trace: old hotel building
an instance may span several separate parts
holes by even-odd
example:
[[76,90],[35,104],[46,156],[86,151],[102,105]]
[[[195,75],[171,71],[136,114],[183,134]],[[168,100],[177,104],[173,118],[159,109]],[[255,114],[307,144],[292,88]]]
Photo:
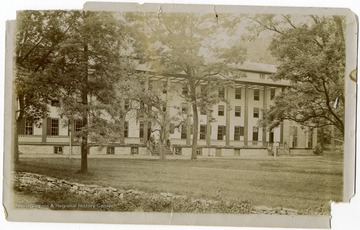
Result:
[[[283,90],[289,83],[285,81],[274,81],[269,78],[269,74],[276,72],[276,66],[264,64],[246,62],[238,68],[245,73],[246,77],[236,81],[234,87],[219,90],[219,96],[225,99],[230,103],[220,102],[212,107],[212,116],[216,119],[210,122],[209,115],[199,110],[198,155],[211,156],[246,156],[269,155],[268,147],[274,143],[278,148],[279,153],[286,154],[310,151],[317,144],[317,136],[316,129],[311,131],[291,121],[285,121],[278,127],[270,131],[259,127],[258,121],[262,116],[263,110],[267,110],[273,102],[275,96]],[[43,120],[41,127],[37,127],[30,123],[24,121],[22,127],[19,127],[19,148],[21,153],[26,154],[80,154],[80,144],[69,133],[69,128],[61,124],[67,118],[61,118],[57,112],[58,102],[54,101],[49,107],[49,117]],[[94,146],[90,147],[89,154],[150,154],[147,148],[148,135],[144,135],[153,124],[145,124],[137,119],[135,115],[136,111],[130,111],[125,118],[124,144],[114,143],[107,147],[101,148]],[[166,85],[173,90],[164,90],[161,96],[166,102],[166,110],[170,116],[176,116],[179,106],[184,111],[190,112],[189,106],[180,95],[184,91],[182,79],[178,77],[160,76],[153,74],[148,76],[149,83],[153,89],[162,88]],[[168,135],[173,149],[167,153],[186,155],[191,155],[191,145],[192,135],[191,130],[184,125],[178,128],[174,128],[175,124],[169,124]],[[138,66],[139,71],[148,71],[147,66]],[[73,128],[75,132],[80,128],[75,124]]]

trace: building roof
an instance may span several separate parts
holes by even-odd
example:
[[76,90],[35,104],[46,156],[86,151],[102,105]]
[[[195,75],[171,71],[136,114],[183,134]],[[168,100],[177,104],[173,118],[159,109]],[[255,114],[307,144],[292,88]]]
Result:
[[[258,73],[271,74],[276,73],[277,69],[277,65],[268,64],[251,62],[246,61],[241,64],[235,66],[231,66],[237,68],[241,71],[246,72]],[[157,71],[152,70],[148,63],[140,63],[136,65],[136,69],[139,71],[152,73],[151,80],[165,80],[165,78],[170,77],[171,81],[178,82],[185,80],[185,76],[182,74],[173,74],[165,76],[160,76],[162,75],[155,72]],[[244,77],[236,79],[237,84],[244,84],[248,83],[258,85],[281,86],[287,86],[290,84],[289,81],[282,80],[280,81],[275,81],[269,78],[263,79],[259,79]]]
[[237,66],[241,70],[252,72],[269,73],[269,74],[274,73],[276,73],[277,69],[277,65],[268,64],[260,63],[249,62],[245,61],[245,62]]

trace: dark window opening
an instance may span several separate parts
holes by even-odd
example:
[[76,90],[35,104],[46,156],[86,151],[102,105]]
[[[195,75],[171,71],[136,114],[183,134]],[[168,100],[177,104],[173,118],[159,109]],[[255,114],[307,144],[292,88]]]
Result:
[[235,117],[240,117],[241,115],[241,106],[235,106]]
[[275,89],[272,88],[270,91],[270,100],[273,100],[275,97]]
[[115,153],[115,148],[113,147],[107,147],[107,154],[112,155],[116,154]]
[[201,93],[200,91],[202,97],[206,97],[207,95],[207,89],[206,85],[202,85],[201,84],[200,89]]
[[224,109],[225,109],[224,105],[218,105],[218,116],[224,116]]
[[241,99],[241,88],[235,88],[235,99]]
[[187,85],[183,85],[182,90],[182,95],[187,96],[189,91]]
[[234,129],[234,140],[235,140],[239,141],[241,136],[244,136],[244,127],[240,126],[235,126]]
[[124,137],[127,138],[128,136],[128,123],[126,120],[124,123]]
[[259,118],[259,108],[255,107],[253,110],[253,117],[255,118]]
[[270,132],[269,142],[272,143],[274,143],[274,132]]
[[32,122],[28,120],[26,120],[25,123],[25,135],[33,135],[33,122]]
[[128,99],[126,99],[124,103],[124,107],[126,111],[127,110],[130,108],[130,100]]
[[255,101],[259,101],[260,99],[260,90],[259,89],[255,89],[254,92],[254,99]]
[[200,139],[205,139],[206,137],[206,127],[207,129],[206,125],[200,125]]
[[137,147],[131,147],[131,154],[133,155],[137,155],[139,152],[139,148]]
[[182,125],[181,128],[181,139],[186,139],[187,137],[187,129],[186,125]]
[[224,139],[224,135],[226,135],[226,126],[220,126],[222,125],[218,126],[218,130],[217,137],[218,140],[222,140]]
[[52,100],[51,101],[51,106],[56,107],[60,107],[60,101],[56,99]]
[[59,119],[51,119],[51,131],[50,135],[54,136],[58,136],[59,134]]
[[294,126],[292,128],[293,141],[292,142],[292,147],[297,147],[298,137],[298,127]]
[[251,140],[255,141],[258,141],[258,127],[253,127],[253,139]]
[[174,134],[175,130],[175,124],[174,123],[170,123],[170,128],[169,126],[170,131],[169,129],[170,134]]
[[83,126],[82,120],[75,120],[75,132],[80,132],[82,130],[82,126]]
[[54,154],[63,154],[63,146],[54,146]]
[[218,97],[221,98],[225,98],[225,90],[226,89],[222,88],[218,90]]
[[181,110],[182,108],[182,113],[187,113],[188,107],[187,103],[182,103]]

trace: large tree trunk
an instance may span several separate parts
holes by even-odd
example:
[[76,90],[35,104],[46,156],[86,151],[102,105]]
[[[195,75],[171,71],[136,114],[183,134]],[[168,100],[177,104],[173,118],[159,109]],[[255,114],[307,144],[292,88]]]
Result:
[[192,104],[193,112],[193,135],[192,148],[192,152],[191,159],[197,159],[197,149],[198,131],[198,115],[197,106],[196,104]]
[[15,164],[19,163],[20,159],[19,158],[20,153],[19,148],[19,135],[18,128],[20,124],[22,124],[20,120],[18,120],[15,118],[13,119],[17,120],[13,123],[17,126],[13,129],[14,133],[14,162]]
[[[80,173],[87,173],[88,169],[87,159],[88,151],[88,117],[89,113],[88,102],[88,45],[85,37],[84,47],[84,51],[83,55],[84,59],[84,75],[82,85],[81,98],[82,96],[82,103],[83,109],[82,114],[83,130],[83,134],[81,138],[82,142],[81,143],[81,166]],[[84,17],[86,21],[86,12],[84,12]]]
[[191,159],[197,159],[197,149],[198,131],[198,124],[199,120],[198,115],[198,111],[196,101],[196,88],[194,83],[192,82],[190,82],[190,89],[192,105],[193,115],[193,133],[192,150]]
[[[18,142],[19,129],[23,123],[24,115],[23,111],[24,107],[24,101],[21,99],[23,98],[22,95],[19,95],[18,100],[14,98],[16,98],[15,93],[13,93],[13,97],[12,101],[13,105],[13,120],[14,118],[13,126],[14,124],[13,133],[13,140],[14,150],[13,160],[14,164],[16,164],[20,161],[19,156],[20,153],[19,148],[19,140]],[[16,118],[17,114],[16,111],[19,109],[19,116],[17,117]],[[17,109],[17,104],[19,101],[19,108],[18,107]]]
[[[120,115],[119,131],[120,129],[119,134],[119,138],[120,144],[125,144],[125,137],[124,133],[125,129],[124,131],[125,125],[125,116],[122,111]],[[122,99],[120,105],[123,110],[125,110],[125,103],[124,99]]]
[[13,123],[15,126],[13,130],[13,142],[14,148],[13,148],[14,153],[13,158],[13,163],[16,164],[19,162],[19,150],[18,133],[18,129],[20,122],[17,118],[16,120],[15,114],[14,116],[15,122]]
[[164,138],[165,136],[164,127],[162,127],[160,133],[159,148],[159,152],[160,158],[161,160],[165,160],[166,159],[164,147]]
[[124,133],[125,129],[125,117],[121,115],[120,119],[119,128],[120,132],[119,130],[119,138],[120,144],[125,144],[125,137]]
[[[83,123],[83,129],[85,129],[85,133],[83,130],[83,134],[81,138],[81,168],[80,172],[82,173],[86,173],[88,170],[87,160],[88,150],[88,114],[87,110],[88,110],[86,107],[85,111],[83,111],[82,119]],[[85,107],[88,105],[87,92],[86,88],[84,86],[82,93],[82,103]]]

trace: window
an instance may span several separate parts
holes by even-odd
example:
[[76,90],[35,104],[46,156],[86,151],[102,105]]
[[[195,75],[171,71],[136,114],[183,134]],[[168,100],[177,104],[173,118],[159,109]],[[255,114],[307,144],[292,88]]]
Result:
[[273,88],[271,89],[270,90],[270,100],[273,100],[275,96],[275,89]]
[[224,116],[224,105],[218,105],[218,116]]
[[149,81],[148,88],[149,91],[152,91],[153,89],[153,82],[151,81]]
[[235,106],[235,117],[240,117],[241,115],[241,106]]
[[207,129],[206,125],[200,125],[200,139],[205,139],[206,137],[206,127]]
[[201,106],[200,109],[200,114],[202,115],[206,115],[207,113],[205,112],[207,112],[205,107]]
[[258,127],[254,126],[253,129],[253,139],[251,140],[255,141],[258,141]]
[[139,138],[144,138],[144,124],[145,123],[141,122],[139,124]]
[[240,136],[244,136],[244,127],[242,126],[240,126]]
[[143,118],[144,116],[145,106],[143,102],[140,102],[140,107],[137,111],[137,118]]
[[31,121],[27,120],[25,122],[25,135],[33,135],[33,123]]
[[115,153],[115,148],[113,147],[107,147],[107,154],[112,155],[116,154]]
[[265,79],[265,74],[264,73],[260,73],[260,79]]
[[254,99],[255,101],[259,101],[260,99],[260,90],[259,89],[255,89],[254,92]]
[[200,87],[201,95],[202,97],[206,97],[207,95],[207,86],[205,85],[201,85]]
[[186,139],[187,137],[187,132],[186,125],[182,125],[181,128],[181,139]]
[[133,155],[137,155],[139,151],[139,148],[137,147],[131,147],[131,154]]
[[50,135],[54,136],[58,136],[59,134],[59,119],[51,119],[51,131]]
[[56,99],[52,100],[51,101],[51,106],[56,107],[60,107],[60,101]]
[[259,118],[259,108],[255,107],[253,109],[253,117],[255,118]]
[[187,113],[188,107],[187,103],[182,103],[181,107],[182,111],[182,113]]
[[202,155],[202,148],[197,148],[197,155]]
[[235,99],[241,99],[241,88],[235,88]]
[[164,83],[163,81],[163,86],[162,93],[166,94],[167,92],[167,81],[165,81]]
[[218,97],[221,98],[225,98],[225,90],[226,89],[222,88],[218,90]]
[[308,148],[312,148],[313,144],[312,145],[313,141],[313,132],[311,129],[308,133]]
[[[145,123],[141,122],[139,124],[139,136],[140,138],[144,138],[144,124]],[[149,130],[147,132],[148,138],[151,136],[151,122],[149,122],[148,125],[147,129]]]
[[129,99],[125,99],[124,106],[125,110],[128,110],[130,107],[130,103]]
[[126,137],[127,139],[128,135],[128,123],[126,120],[124,123],[124,137]]
[[54,146],[54,154],[63,154],[63,146]]
[[187,85],[183,85],[182,90],[182,95],[187,96],[188,94],[188,89]]
[[224,135],[226,135],[226,126],[223,126],[219,125],[218,128],[217,139],[219,140],[223,140]]
[[83,125],[82,120],[75,120],[75,132],[80,132],[82,128]]
[[292,147],[297,147],[298,131],[298,127],[294,126],[292,126],[292,137],[293,135]]
[[235,126],[234,129],[234,140],[238,140],[239,141],[241,136],[244,136],[244,127],[240,126]]
[[170,131],[169,129],[170,134],[174,134],[175,128],[175,127],[174,123],[170,123],[170,128],[169,126]]
[[180,147],[175,147],[174,150],[175,150],[175,154],[178,155],[182,155],[182,148]]
[[270,132],[269,142],[272,143],[274,143],[274,132],[272,132],[274,131]]
[[240,140],[240,126],[235,126],[234,129],[234,140]]

